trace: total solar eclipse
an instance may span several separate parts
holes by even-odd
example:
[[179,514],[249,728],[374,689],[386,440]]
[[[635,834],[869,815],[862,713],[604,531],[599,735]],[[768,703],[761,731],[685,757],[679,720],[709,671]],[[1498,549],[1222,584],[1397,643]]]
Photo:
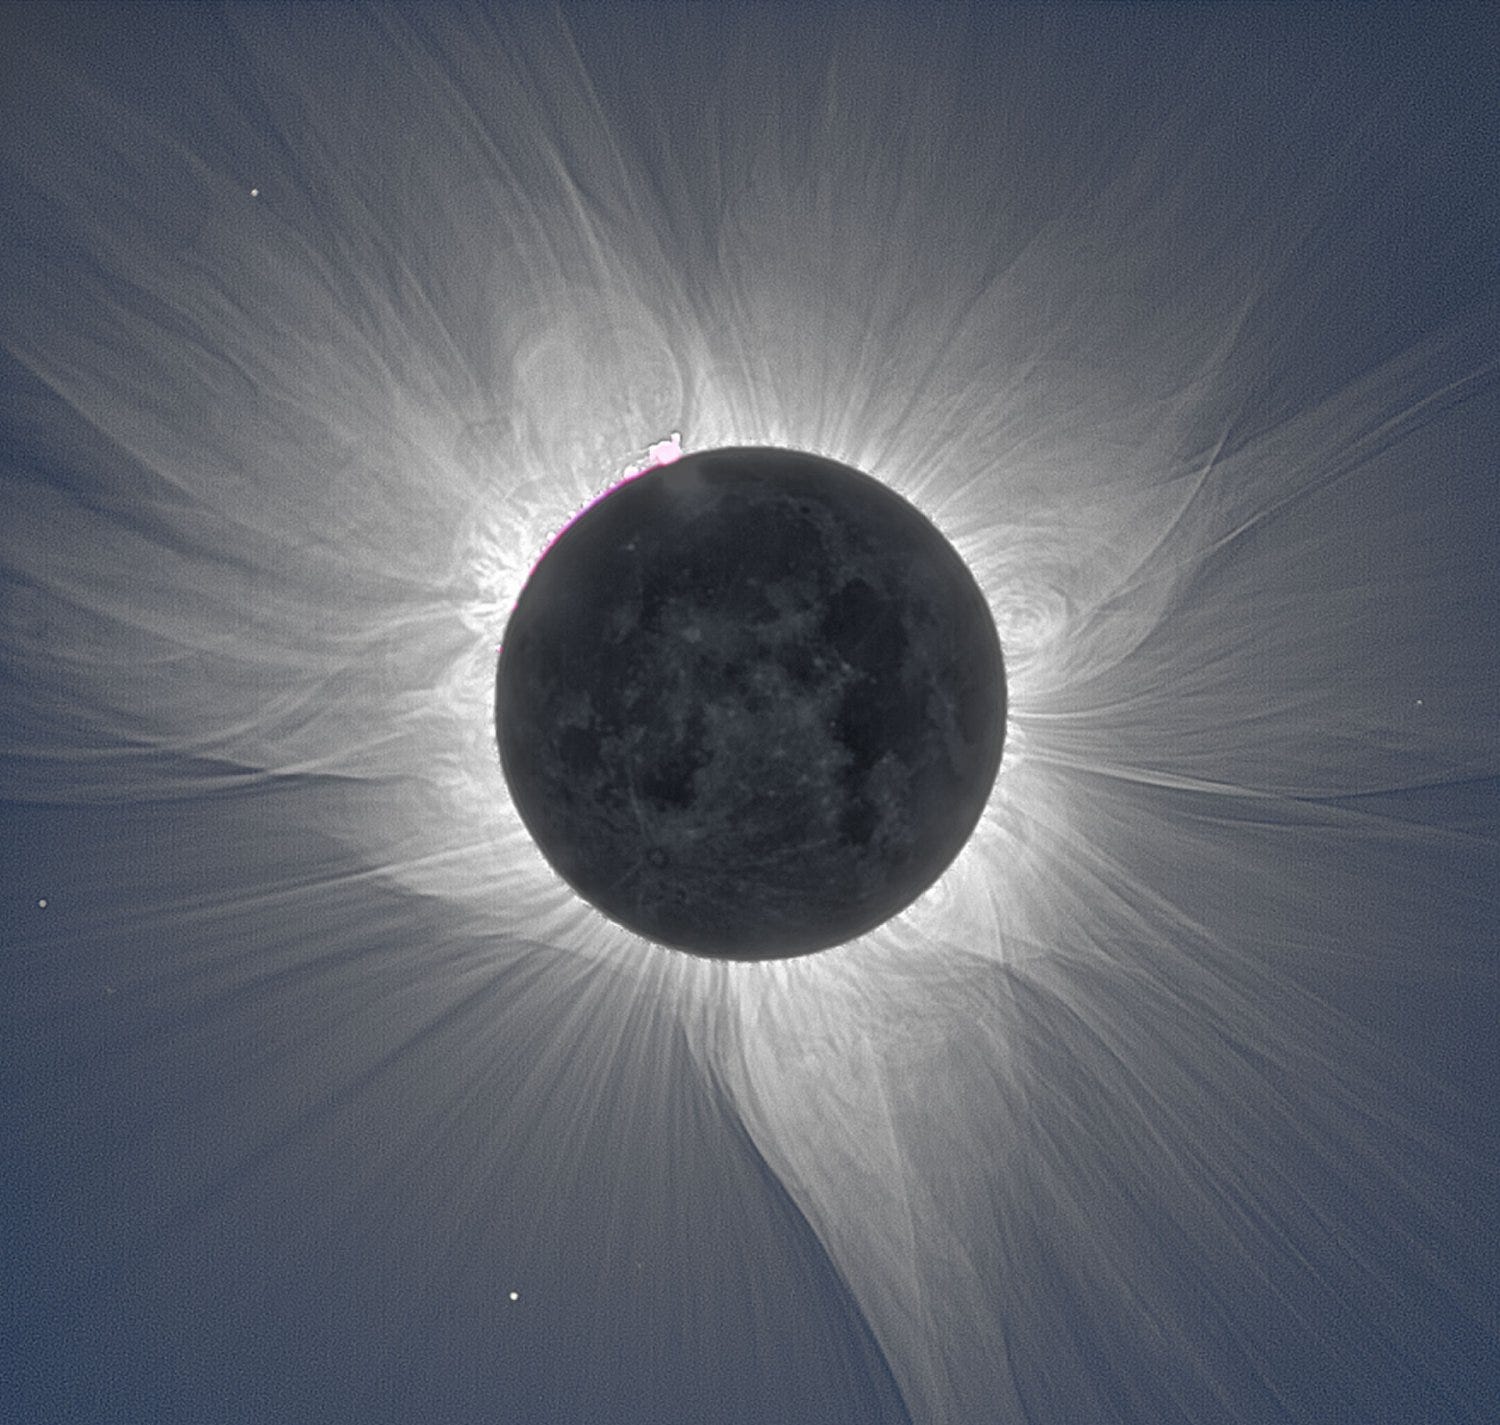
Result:
[[809,452],[745,447],[698,452],[625,483],[570,524],[532,573],[508,622],[497,671],[496,724],[501,764],[516,810],[547,861],[578,894],[610,918],[654,942],[714,959],[762,960],[803,955],[847,942],[897,915],[940,877],[974,831],[998,772],[1005,729],[1005,680],[1000,642],[985,598],[957,552],[925,515],[874,477]]

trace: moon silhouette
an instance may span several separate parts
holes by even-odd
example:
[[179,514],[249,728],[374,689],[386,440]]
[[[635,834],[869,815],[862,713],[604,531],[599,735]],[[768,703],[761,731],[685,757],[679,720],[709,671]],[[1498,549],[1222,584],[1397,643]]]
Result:
[[814,454],[742,447],[697,453],[623,485],[569,526],[532,574],[510,619],[497,672],[496,723],[502,766],[519,813],[549,863],[578,893],[614,920],[657,942],[712,958],[767,959],[806,954],[848,941],[897,914],[941,876],[976,827],[999,766],[1005,726],[1005,683],[1000,643],[985,599],[957,552],[919,510],[874,478]]

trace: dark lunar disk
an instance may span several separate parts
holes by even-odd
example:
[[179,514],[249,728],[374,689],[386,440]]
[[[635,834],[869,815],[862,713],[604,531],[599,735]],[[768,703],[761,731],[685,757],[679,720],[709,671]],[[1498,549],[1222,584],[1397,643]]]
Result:
[[532,574],[509,621],[498,666],[496,716],[501,765],[517,810],[548,862],[586,901],[644,938],[705,957],[756,960],[802,955],[851,940],[901,911],[939,877],[970,837],[994,783],[1004,739],[1005,685],[1000,645],[986,601],[956,551],[924,516],[878,480],[824,458],[783,449],[735,448],[695,453],[623,484],[568,526]]

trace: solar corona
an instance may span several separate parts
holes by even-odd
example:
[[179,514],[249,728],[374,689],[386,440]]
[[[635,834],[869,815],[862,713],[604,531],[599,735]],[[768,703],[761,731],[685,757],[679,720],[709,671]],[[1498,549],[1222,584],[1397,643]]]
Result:
[[0,1210],[7,1291],[0,1420],[379,1425],[1492,1425],[1500,1387],[1495,928],[1500,922],[1500,369],[1498,7],[507,0],[28,1],[3,7],[0,220]]

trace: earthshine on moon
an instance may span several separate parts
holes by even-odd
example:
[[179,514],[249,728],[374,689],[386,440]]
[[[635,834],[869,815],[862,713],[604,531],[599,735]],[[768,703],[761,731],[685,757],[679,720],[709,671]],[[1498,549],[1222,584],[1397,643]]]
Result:
[[802,451],[741,448],[699,452],[624,484],[570,525],[530,577],[507,627],[497,675],[496,724],[502,767],[518,812],[548,862],[587,902],[646,939],[711,958],[760,960],[801,955],[844,943],[893,917],[938,879],[972,834],[996,777],[1005,730],[1005,684],[1000,643],[985,598],[956,551],[921,513],[874,477]]

